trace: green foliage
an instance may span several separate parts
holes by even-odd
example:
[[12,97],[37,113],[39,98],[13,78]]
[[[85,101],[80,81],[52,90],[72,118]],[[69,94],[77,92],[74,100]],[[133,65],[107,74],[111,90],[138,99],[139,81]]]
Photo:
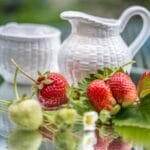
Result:
[[138,85],[138,90],[140,97],[143,97],[149,94],[150,94],[150,72],[146,73],[142,76],[145,76],[141,78]]
[[132,141],[134,145],[135,144],[138,145],[142,145],[147,148],[150,149],[150,141],[149,143],[150,137],[150,129],[141,128],[137,127],[133,127],[129,126],[128,127],[124,126],[125,127],[116,126],[115,129],[116,132],[119,133],[120,136],[126,141]]
[[137,127],[150,129],[150,116],[149,118],[150,110],[150,94],[145,97],[141,99],[141,103],[137,105],[130,106],[126,108],[123,108],[113,119],[113,121],[114,125],[119,126],[126,126]]
[[94,110],[93,109],[93,108],[89,101],[87,99],[81,98],[78,102],[74,103],[73,108],[76,109],[79,114],[82,115],[86,112]]
[[10,21],[23,22],[40,23],[44,23],[49,24],[51,21],[51,24],[55,23],[55,24],[61,21],[60,17],[59,16],[61,9],[60,11],[53,9],[49,2],[50,1],[44,0],[12,0],[6,0],[8,1],[4,1],[0,2],[1,4],[2,9],[0,9],[0,13],[1,23],[12,22]]
[[85,95],[85,93],[84,93],[77,88],[71,87],[69,88],[67,94],[68,92],[67,96],[69,100],[69,103],[70,107],[74,108],[77,112],[79,115],[83,115],[84,113],[88,111],[93,110],[93,108],[89,101]]
[[140,99],[140,102],[139,109],[145,121],[146,120],[150,120],[150,94],[146,96],[145,97]]
[[[67,0],[66,2],[65,0],[60,3],[54,5],[53,2],[56,0],[0,0],[0,16],[1,24],[8,22],[14,21],[21,22],[43,23],[56,25],[57,23],[61,24],[64,22],[60,19],[59,15],[62,11],[67,10],[74,10],[81,11],[102,16],[110,16],[108,17],[115,16],[119,16],[122,11],[126,8],[131,5],[139,4],[144,6],[147,7],[149,6],[149,0],[130,0],[122,1],[118,0],[114,1],[110,0],[96,0],[92,1],[82,0],[76,1],[78,2],[71,3]],[[63,6],[63,3],[67,3],[68,2],[67,6]]]

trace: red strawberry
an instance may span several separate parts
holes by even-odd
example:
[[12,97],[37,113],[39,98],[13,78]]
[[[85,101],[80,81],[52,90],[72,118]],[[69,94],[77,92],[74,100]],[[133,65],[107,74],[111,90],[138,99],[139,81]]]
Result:
[[132,144],[128,142],[123,141],[123,140],[119,138],[114,140],[109,144],[108,150],[131,150],[132,148]]
[[54,73],[46,72],[43,74],[40,72],[38,72],[39,76],[37,80],[36,80],[26,72],[12,59],[13,60],[11,60],[15,67],[24,75],[35,83],[35,85],[34,87],[37,93],[38,99],[39,101],[45,109],[48,109],[55,108],[67,102],[66,89],[67,91],[68,84],[66,80],[62,75],[58,73]]
[[66,92],[68,85],[67,81],[66,80],[61,74],[57,73],[49,73],[45,76],[39,77],[37,81],[38,87],[38,99],[42,105],[45,109],[50,109],[55,108],[67,102]]
[[[110,136],[106,137],[108,136],[104,137],[100,136],[99,134],[100,133],[96,131],[96,134],[97,142],[94,146],[94,150],[108,150],[109,145],[112,141],[113,140]],[[116,148],[116,150],[117,150],[117,149]]]
[[108,83],[111,89],[113,95],[117,102],[119,103],[130,104],[136,101],[137,99],[138,101],[138,97],[136,88],[135,84],[134,84],[129,76],[129,75],[126,74],[121,72],[118,72],[114,74],[107,83]]
[[108,85],[107,86],[103,80],[95,79],[97,80],[92,81],[89,85],[87,89],[87,95],[89,99],[89,100],[98,112],[99,112],[103,109],[107,109],[109,110],[111,109],[113,104],[115,104],[115,101],[113,97],[110,89]]

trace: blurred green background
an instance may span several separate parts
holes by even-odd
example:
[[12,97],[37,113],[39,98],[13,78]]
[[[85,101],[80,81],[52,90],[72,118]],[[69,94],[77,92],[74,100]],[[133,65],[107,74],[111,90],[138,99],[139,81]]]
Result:
[[149,8],[150,4],[150,0],[0,0],[0,23],[3,24],[7,22],[13,21],[22,22],[27,22],[40,23],[58,25],[56,24],[62,23],[62,21],[59,17],[59,15],[62,11],[71,9],[76,10],[87,12],[93,14],[102,16],[107,17],[115,17],[119,16],[122,11],[129,6],[134,5],[141,5],[147,7],[145,8]]
[[[0,25],[8,23],[6,22],[30,23],[34,23],[47,24],[52,25],[59,28],[62,32],[62,39],[65,39],[68,35],[71,29],[68,22],[60,19],[59,15],[62,11],[67,10],[72,10],[83,11],[97,16],[118,18],[123,11],[125,9],[130,6],[135,5],[140,5],[145,7],[150,10],[150,0],[0,0]],[[135,68],[132,69],[132,73],[135,79],[136,80],[137,80],[138,76],[144,71],[150,68],[150,37],[145,44],[134,58],[137,62],[134,66]],[[142,22],[140,18],[141,17],[134,17],[129,23],[125,31],[122,35],[126,42],[129,44],[132,42],[139,32],[142,26]],[[137,78],[136,77],[137,74]]]
[[59,17],[60,13],[66,10],[72,10],[83,11],[90,14],[105,17],[114,18],[118,18],[120,15],[127,7],[135,5],[140,5],[146,7],[147,9],[150,8],[150,0],[0,0],[0,24],[5,24],[8,22],[29,23],[34,23],[47,24],[55,26],[61,29],[63,40],[68,35],[70,31],[69,24],[67,21],[64,21]]

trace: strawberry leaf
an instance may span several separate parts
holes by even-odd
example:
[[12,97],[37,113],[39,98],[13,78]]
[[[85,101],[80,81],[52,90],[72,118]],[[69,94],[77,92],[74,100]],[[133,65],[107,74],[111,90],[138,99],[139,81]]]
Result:
[[70,106],[75,109],[78,113],[78,114],[82,115],[86,112],[92,110],[93,110],[93,108],[88,99],[87,98],[86,93],[82,91],[77,88],[73,87],[70,87],[67,91],[67,98],[68,96]]
[[143,97],[149,94],[150,94],[150,72],[145,72],[141,77],[140,79],[137,87],[138,91],[140,97]]
[[142,117],[142,115],[137,108],[138,107],[131,107],[130,105],[130,107],[122,109],[116,116],[113,120],[114,125],[119,126],[130,126],[146,128],[150,128],[150,120],[148,123],[145,119],[144,121],[144,117]]
[[[139,109],[142,114],[142,115],[145,119],[150,120],[150,94],[141,99],[140,106],[139,104]],[[150,125],[150,124],[149,123],[149,125]]]
[[85,93],[86,93],[87,86],[94,80],[96,79],[105,80],[109,78],[109,76],[111,76],[114,72],[114,70],[109,68],[103,68],[105,69],[97,70],[97,73],[93,74],[91,74],[85,78],[85,79],[78,83],[78,86],[79,90]]
[[150,115],[149,117],[150,111],[150,94],[141,99],[141,103],[138,105],[133,105],[126,108],[124,108],[114,117],[112,121],[113,121],[114,125],[119,126],[128,126],[144,128],[150,129]]
[[132,141],[134,145],[135,144],[138,145],[142,145],[148,148],[150,148],[150,141],[149,143],[150,135],[150,129],[141,128],[137,127],[133,127],[129,126],[128,127],[124,126],[125,127],[115,126],[114,128],[117,133],[119,133],[120,136],[126,141]]
[[42,72],[38,70],[37,72],[38,76],[42,76]]
[[77,111],[79,115],[82,115],[86,112],[94,110],[92,106],[88,100],[89,99],[87,99],[83,97],[81,97],[79,101],[75,103],[74,102],[73,108]]
[[149,94],[150,94],[150,88],[148,89],[143,89],[140,94],[140,97],[143,97]]
[[115,71],[111,70],[113,69],[107,68],[102,69],[104,70],[104,76],[106,77],[110,75]]

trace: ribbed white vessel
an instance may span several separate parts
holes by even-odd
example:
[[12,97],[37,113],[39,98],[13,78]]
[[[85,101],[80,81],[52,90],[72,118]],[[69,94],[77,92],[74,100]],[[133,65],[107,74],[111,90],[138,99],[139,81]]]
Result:
[[[56,28],[44,25],[30,24],[18,24],[14,23],[16,24],[9,24],[5,26],[1,26],[0,29],[0,73],[4,78],[6,81],[11,82],[13,81],[13,77],[15,70],[14,66],[12,65],[10,60],[13,58],[23,69],[34,77],[37,77],[37,71],[39,70],[44,71],[48,70],[53,71],[58,71],[57,60],[57,56],[60,45],[60,31]],[[31,82],[23,76],[19,74],[18,77],[18,83],[23,84],[30,84]]]
[[[142,46],[149,36],[150,32],[149,26],[150,24],[150,16],[149,11],[142,7],[135,6],[126,10],[121,16],[118,20],[101,18],[99,17],[88,15],[84,13],[72,11],[63,12],[60,16],[64,19],[69,20],[72,26],[72,32],[68,38],[63,43],[59,52],[59,62],[60,72],[69,80],[70,84],[75,83],[83,79],[87,74],[96,72],[96,70],[106,67],[110,67],[112,68],[120,66],[130,61],[134,56],[141,46]],[[143,20],[143,26],[142,30],[138,36],[133,43],[129,46],[124,42],[120,34],[129,20],[133,15],[140,15]],[[130,72],[131,65],[126,69]]]

